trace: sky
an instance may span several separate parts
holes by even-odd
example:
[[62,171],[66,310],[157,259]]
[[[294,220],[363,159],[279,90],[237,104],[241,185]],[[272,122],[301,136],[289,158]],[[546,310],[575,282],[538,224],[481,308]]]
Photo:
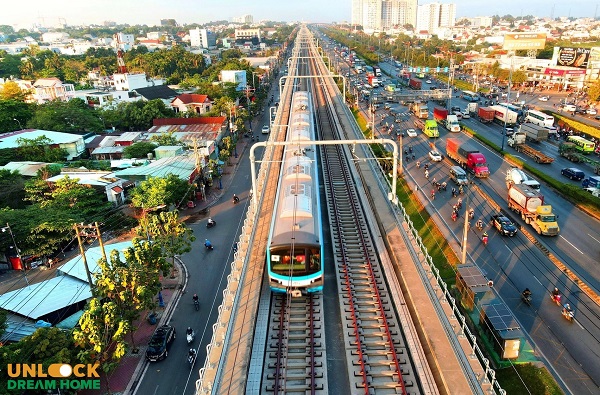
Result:
[[[36,24],[40,24],[46,27],[55,27],[62,18],[70,25],[100,24],[104,21],[112,21],[131,25],[144,24],[151,26],[160,24],[160,19],[175,19],[179,24],[204,23],[219,20],[226,20],[247,14],[253,15],[255,23],[262,20],[283,21],[326,22],[341,22],[350,20],[351,12],[351,0],[247,0],[243,1],[237,0],[101,0],[97,1],[83,0],[28,0],[21,6],[19,1],[10,1],[10,5],[4,5],[0,14],[0,24],[21,28],[29,28]],[[544,16],[549,17],[554,6],[554,16],[592,17],[596,14],[600,16],[597,0],[579,0],[567,2],[536,0],[525,1],[521,0],[488,1],[474,0],[455,0],[457,11],[456,18],[465,17],[501,15],[510,14],[514,16],[525,15]],[[434,1],[418,0],[420,4],[434,3]],[[446,3],[452,1],[436,1]]]

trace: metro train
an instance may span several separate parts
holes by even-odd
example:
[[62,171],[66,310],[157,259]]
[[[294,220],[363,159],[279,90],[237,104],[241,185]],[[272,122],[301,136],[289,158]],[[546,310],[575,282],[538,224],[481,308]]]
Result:
[[[322,291],[324,282],[323,261],[323,236],[319,190],[319,176],[317,162],[317,151],[314,145],[285,145],[284,150],[273,216],[271,221],[266,261],[270,287],[273,292],[281,292],[299,296],[304,293]],[[316,136],[311,95],[305,91],[298,91],[293,94],[290,115],[290,119],[286,141],[314,141]]]

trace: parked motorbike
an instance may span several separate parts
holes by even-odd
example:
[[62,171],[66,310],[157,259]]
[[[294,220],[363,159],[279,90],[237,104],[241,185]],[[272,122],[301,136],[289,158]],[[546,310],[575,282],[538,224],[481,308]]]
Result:
[[212,228],[212,227],[216,226],[216,221],[212,220],[212,218],[209,218],[207,221],[206,227],[208,228]]

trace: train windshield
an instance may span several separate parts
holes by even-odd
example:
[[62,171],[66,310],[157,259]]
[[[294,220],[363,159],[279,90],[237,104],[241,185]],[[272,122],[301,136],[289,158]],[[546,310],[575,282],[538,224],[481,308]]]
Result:
[[270,264],[272,272],[281,275],[304,276],[321,271],[320,249],[315,247],[301,246],[296,246],[292,249],[288,245],[271,249],[270,256],[271,261]]

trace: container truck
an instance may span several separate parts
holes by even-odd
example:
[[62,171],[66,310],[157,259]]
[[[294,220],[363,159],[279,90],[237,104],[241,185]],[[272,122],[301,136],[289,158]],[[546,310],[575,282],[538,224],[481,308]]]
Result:
[[[495,117],[495,111],[493,108],[487,107],[479,107],[478,110],[478,118],[480,122],[484,123],[488,123],[493,121]],[[477,103],[473,103],[471,104],[475,104]]]
[[476,177],[480,178],[489,177],[489,171],[485,157],[475,146],[470,143],[461,143],[457,140],[448,138],[446,142],[446,148],[447,156],[459,163],[464,168],[474,173]]
[[585,188],[593,188],[600,189],[600,176],[590,176],[582,181],[582,187]]
[[547,155],[525,144],[527,138],[524,132],[519,131],[511,135],[507,140],[507,144],[512,147],[518,152],[523,153],[528,156],[534,159],[535,162],[543,164],[548,164],[553,162],[554,158]]
[[435,120],[451,132],[460,132],[461,130],[458,120],[457,116],[453,114],[449,114],[447,109],[439,107],[435,107],[433,114]]
[[550,205],[544,205],[544,196],[539,192],[527,186],[518,184],[510,184],[508,191],[508,207],[512,210],[520,214],[525,223],[530,225],[535,229],[538,234],[550,236],[555,236],[559,234],[559,227],[555,216]]
[[421,90],[422,86],[422,81],[418,80],[420,79],[410,78],[409,81],[409,87],[412,89],[417,90]]
[[377,66],[373,66],[373,70],[374,74],[376,77],[380,77],[381,75],[381,69]]
[[426,120],[424,121],[420,119],[418,119],[414,121],[414,123],[415,127],[422,130],[423,133],[429,137],[431,137],[435,138],[439,137],[439,133],[437,125],[437,122],[434,120]]
[[518,114],[515,112],[505,107],[498,105],[488,107],[494,110],[494,117],[497,122],[504,123],[508,125],[513,125],[517,123]]
[[520,184],[525,185],[531,188],[539,191],[541,187],[540,183],[536,180],[530,177],[522,170],[516,167],[513,167],[507,172],[506,177],[507,188],[509,188],[511,184]]
[[412,104],[411,103],[410,109],[413,114],[418,118],[423,119],[427,119],[429,114],[427,104],[425,103],[420,102],[416,102]]
[[471,102],[467,104],[467,112],[472,113],[476,113],[478,112],[478,108],[479,106],[477,102]]
[[373,88],[377,88],[380,84],[379,79],[376,77],[372,75],[368,77],[368,81],[369,85]]
[[518,131],[524,133],[526,137],[526,139],[532,141],[536,142],[540,142],[548,140],[549,130],[544,127],[529,123],[519,125]]

